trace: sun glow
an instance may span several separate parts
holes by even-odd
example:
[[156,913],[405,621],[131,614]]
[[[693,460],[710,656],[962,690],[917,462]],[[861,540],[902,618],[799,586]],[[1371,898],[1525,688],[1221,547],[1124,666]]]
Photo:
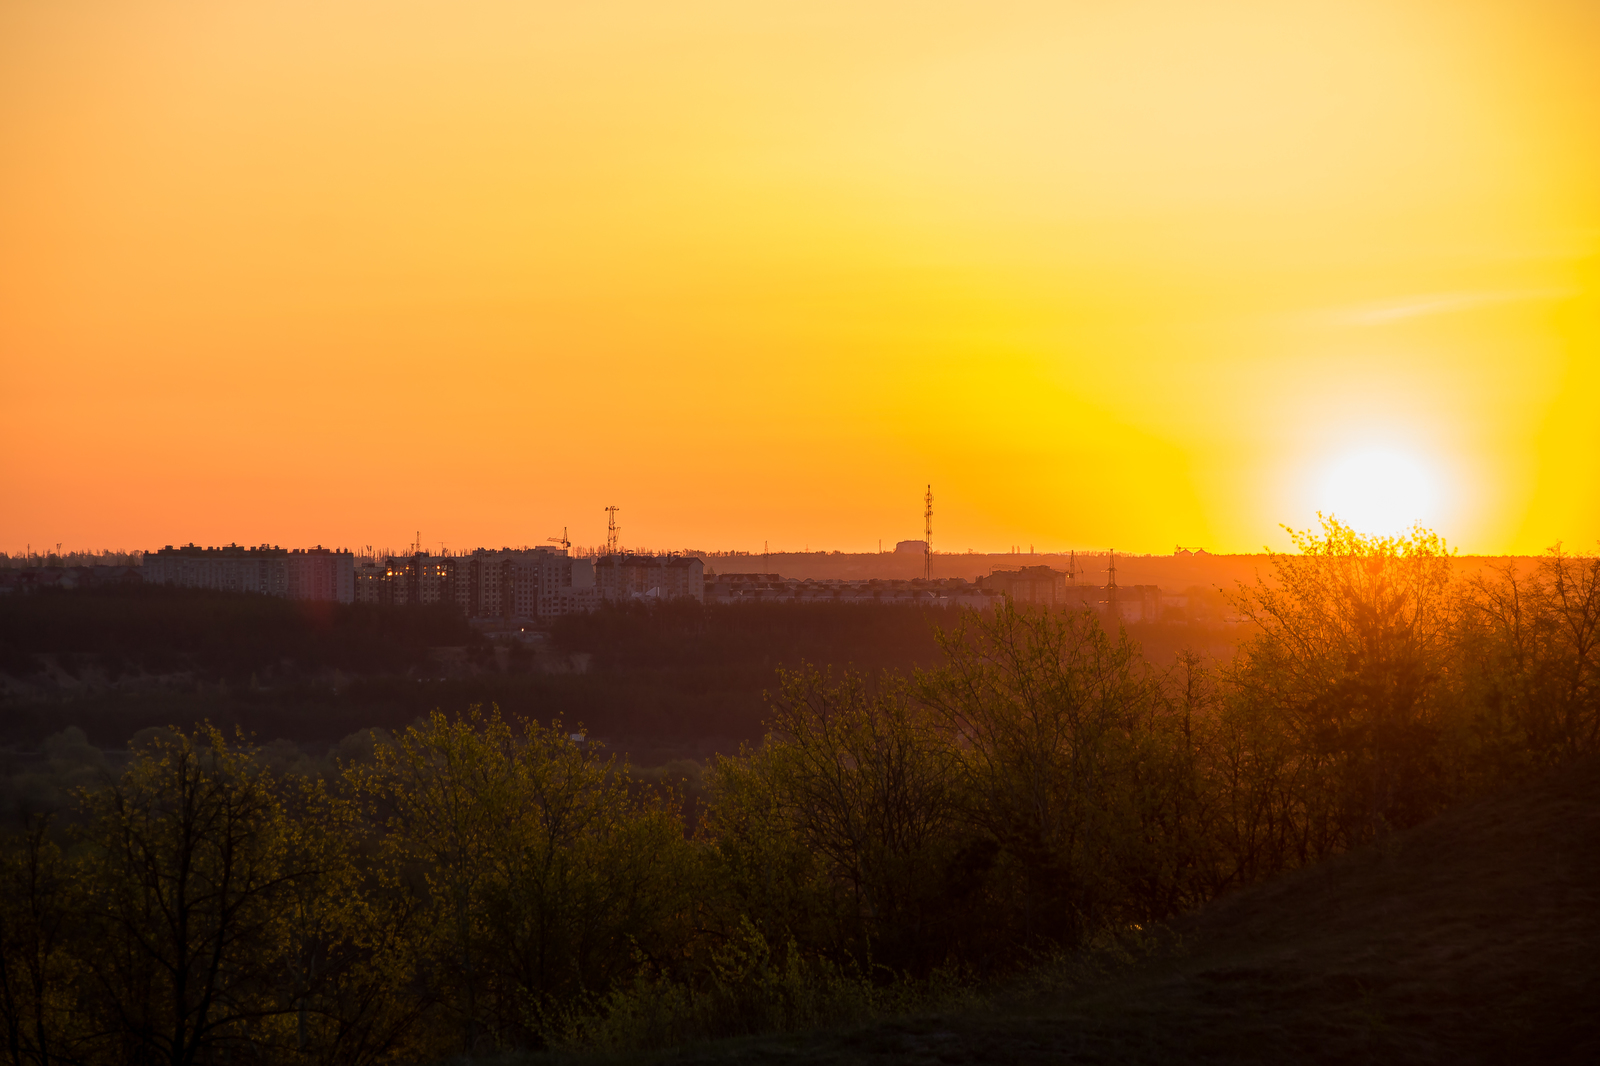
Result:
[[[936,546],[1250,550],[1324,509],[1380,526],[1421,518],[1467,552],[1532,552],[1600,533],[1600,4],[1555,0],[1131,0],[1125,3],[661,2],[390,4],[350,1],[89,3],[0,2],[0,551],[202,543],[405,544],[419,528],[451,545],[536,543],[566,527],[578,545],[605,542],[607,505],[624,507],[628,544],[755,550],[770,541],[862,551],[923,533],[923,486],[937,486]],[[1340,468],[1334,460],[1382,445],[1422,458]],[[381,473],[399,455],[421,495]]]
[[1438,475],[1416,454],[1389,448],[1369,448],[1345,455],[1330,465],[1325,474],[1319,491],[1319,510],[1338,518],[1360,532],[1375,535],[1389,535],[1401,532],[1417,523],[1427,525],[1437,521],[1440,496]]

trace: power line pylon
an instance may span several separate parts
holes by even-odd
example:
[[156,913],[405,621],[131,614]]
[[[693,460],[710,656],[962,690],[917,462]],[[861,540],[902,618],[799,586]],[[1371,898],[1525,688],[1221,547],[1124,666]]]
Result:
[[932,579],[932,544],[933,522],[933,494],[929,483],[925,497],[925,550],[924,579]]
[[607,545],[607,553],[613,555],[619,553],[619,545],[620,529],[615,518],[620,507],[613,505],[605,508],[608,514]]

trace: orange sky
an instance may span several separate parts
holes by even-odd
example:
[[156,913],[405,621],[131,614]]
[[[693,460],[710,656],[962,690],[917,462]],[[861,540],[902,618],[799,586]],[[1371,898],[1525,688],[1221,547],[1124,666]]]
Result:
[[142,547],[189,541],[360,545],[537,543],[567,525],[584,545],[603,539],[605,504],[619,504],[626,546],[861,550],[921,533],[921,490],[935,484],[937,548],[1259,549],[1354,491],[1337,477],[1353,455],[1389,456],[1424,482],[1416,514],[1468,552],[1535,551],[1557,539],[1593,551],[1600,522],[1600,11],[1582,0],[1116,3],[380,2],[0,0],[0,549]]

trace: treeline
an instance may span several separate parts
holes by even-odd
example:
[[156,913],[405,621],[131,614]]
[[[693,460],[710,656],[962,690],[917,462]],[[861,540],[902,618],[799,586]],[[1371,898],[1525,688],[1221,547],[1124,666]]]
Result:
[[[286,659],[301,675],[335,668],[352,673],[397,672],[425,660],[429,647],[466,647],[482,665],[484,640],[453,606],[394,607],[301,602],[257,595],[137,585],[56,591],[0,598],[0,668],[25,673],[38,668],[37,654],[97,656],[105,673],[190,670],[206,678],[242,682],[254,674],[283,670]],[[687,601],[607,604],[595,611],[556,618],[549,638],[562,655],[589,654],[597,669],[619,672],[737,666],[770,672],[777,664],[802,661],[858,662],[870,669],[905,669],[938,657],[935,629],[955,622],[954,609],[845,604],[708,605]],[[526,649],[513,647],[512,670],[536,665]]]
[[39,669],[41,653],[67,656],[90,656],[112,678],[124,672],[161,673],[186,670],[240,684],[277,673],[311,674],[330,669],[365,672],[398,671],[425,660],[430,646],[481,646],[484,642],[457,612],[439,606],[397,610],[370,605],[300,602],[266,596],[138,585],[57,591],[0,597],[0,669],[20,675]]
[[132,566],[142,566],[143,554],[142,550],[79,550],[64,552],[34,552],[30,549],[15,555],[0,551],[0,568],[14,569],[27,567]]
[[[888,604],[701,604],[690,601],[608,604],[596,611],[557,618],[543,641],[494,646],[448,607],[409,608],[299,604],[262,596],[179,589],[134,587],[63,590],[0,598],[0,672],[24,682],[7,692],[0,717],[0,745],[32,748],[67,725],[82,727],[96,745],[120,747],[142,728],[202,719],[257,735],[323,746],[364,727],[401,728],[436,707],[496,703],[511,717],[579,719],[633,753],[691,750],[696,757],[759,739],[775,669],[820,661],[872,674],[933,666],[942,658],[936,633],[958,624],[958,609]],[[1129,627],[1149,661],[1167,665],[1185,646],[1225,655],[1231,648],[1235,626],[1148,622]]]
[[[630,603],[557,619],[544,641],[492,646],[447,607],[414,609],[360,605],[317,609],[260,596],[155,588],[124,590],[74,590],[0,599],[0,670],[32,684],[25,697],[13,689],[0,716],[0,744],[32,747],[69,724],[83,728],[96,744],[121,747],[138,730],[171,722],[200,720],[306,744],[327,744],[368,725],[398,729],[439,706],[498,703],[508,716],[579,720],[636,751],[673,745],[727,750],[760,737],[764,692],[772,687],[775,668],[809,661],[851,664],[866,672],[931,665],[940,658],[935,633],[956,623],[957,611],[895,605]],[[56,683],[62,671],[84,680],[82,684]],[[463,649],[441,657],[430,648]]]
[[957,622],[958,609],[888,604],[810,603],[702,604],[688,599],[655,603],[611,603],[595,611],[557,617],[550,638],[562,652],[592,654],[593,669],[614,672],[646,672],[738,668],[758,672],[766,684],[775,666],[805,662],[851,663],[870,671],[888,670],[906,671],[939,659],[938,631]]
[[1125,634],[1109,634],[1095,617],[1004,607],[940,634],[941,662],[906,676],[786,672],[761,747],[712,763],[699,828],[688,833],[674,792],[642,782],[558,723],[514,722],[478,708],[353,745],[337,774],[294,774],[212,727],[146,735],[125,773],[87,785],[63,811],[28,811],[6,843],[0,899],[0,1004],[12,1063],[381,1063],[560,1045],[665,1046],[722,1034],[835,1022],[905,1005],[951,985],[1001,978],[1046,957],[1174,917],[1228,890],[1360,845],[1458,802],[1600,750],[1600,560],[1551,554],[1535,572],[1453,585],[1444,546],[1430,534],[1367,540],[1330,521],[1278,562],[1277,582],[1240,596],[1256,629],[1232,660],[1155,670]]

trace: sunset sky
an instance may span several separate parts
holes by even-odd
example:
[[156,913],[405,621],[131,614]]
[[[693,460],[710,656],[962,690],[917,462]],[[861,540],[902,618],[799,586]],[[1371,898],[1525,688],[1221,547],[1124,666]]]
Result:
[[1558,539],[1592,552],[1600,535],[1600,5],[1580,0],[1038,3],[649,2],[0,0],[0,547],[140,548],[192,541],[362,546],[536,544],[567,527],[580,545],[600,542],[613,503],[628,547],[867,550],[920,534],[923,486],[934,484],[937,549],[1260,550],[1329,508],[1377,527],[1418,517],[1466,552],[1534,552]]

